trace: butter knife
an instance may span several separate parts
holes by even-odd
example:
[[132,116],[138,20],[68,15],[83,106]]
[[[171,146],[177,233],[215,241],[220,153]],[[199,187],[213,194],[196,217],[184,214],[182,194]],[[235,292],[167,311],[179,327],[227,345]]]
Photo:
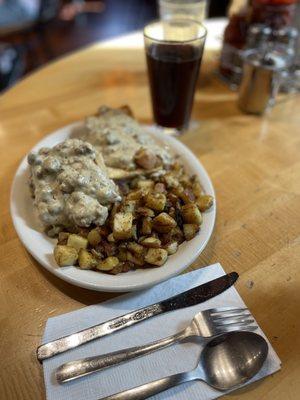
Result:
[[153,304],[137,310],[83,330],[78,332],[58,339],[39,346],[37,350],[37,357],[39,361],[42,361],[96,339],[107,335],[135,324],[152,317],[158,315],[171,311],[192,306],[203,302],[223,292],[234,284],[238,278],[237,272],[232,272],[172,297],[155,304]]

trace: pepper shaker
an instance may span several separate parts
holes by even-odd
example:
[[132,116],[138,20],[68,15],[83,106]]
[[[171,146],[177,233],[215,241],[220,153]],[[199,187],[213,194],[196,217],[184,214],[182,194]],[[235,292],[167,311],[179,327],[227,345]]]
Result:
[[281,75],[287,65],[286,60],[280,54],[272,53],[273,52],[264,53],[258,50],[250,50],[245,52],[243,57],[244,61],[243,72],[243,76],[239,91],[239,95],[238,104],[240,109],[245,112],[259,115],[264,113],[268,108],[274,105],[276,95],[280,85]]

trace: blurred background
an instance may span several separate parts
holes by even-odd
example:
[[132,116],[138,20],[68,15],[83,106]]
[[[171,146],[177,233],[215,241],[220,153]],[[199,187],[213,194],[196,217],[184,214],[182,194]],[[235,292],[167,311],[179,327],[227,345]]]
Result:
[[[7,88],[23,76],[46,63],[70,52],[92,43],[143,28],[146,23],[158,17],[157,0],[32,0],[31,0],[0,0],[0,92]],[[229,0],[210,0],[208,18],[225,16]]]

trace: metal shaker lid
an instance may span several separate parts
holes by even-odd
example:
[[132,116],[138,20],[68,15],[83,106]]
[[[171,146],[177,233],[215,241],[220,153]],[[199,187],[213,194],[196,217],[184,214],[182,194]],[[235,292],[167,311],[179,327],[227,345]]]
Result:
[[252,50],[248,50],[243,53],[243,60],[245,64],[249,64],[256,68],[272,70],[273,71],[279,71],[285,69],[287,66],[287,61],[283,55],[275,51],[271,51],[267,52],[254,49]]

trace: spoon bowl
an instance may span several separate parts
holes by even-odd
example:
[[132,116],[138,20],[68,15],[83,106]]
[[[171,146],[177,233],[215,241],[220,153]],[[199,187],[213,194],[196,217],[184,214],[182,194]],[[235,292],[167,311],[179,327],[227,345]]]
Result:
[[219,336],[208,343],[204,348],[201,354],[199,366],[204,373],[203,380],[211,386],[219,390],[227,390],[243,384],[249,380],[258,373],[267,357],[268,351],[268,346],[266,340],[261,336],[252,332],[242,331],[236,331]]

